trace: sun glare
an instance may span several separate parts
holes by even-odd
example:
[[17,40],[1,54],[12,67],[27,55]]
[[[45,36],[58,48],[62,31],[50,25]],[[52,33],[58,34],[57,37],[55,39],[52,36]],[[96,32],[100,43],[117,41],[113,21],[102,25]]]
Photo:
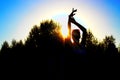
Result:
[[61,33],[63,37],[63,38],[67,38],[68,34],[68,30],[67,27],[62,27],[61,32]]

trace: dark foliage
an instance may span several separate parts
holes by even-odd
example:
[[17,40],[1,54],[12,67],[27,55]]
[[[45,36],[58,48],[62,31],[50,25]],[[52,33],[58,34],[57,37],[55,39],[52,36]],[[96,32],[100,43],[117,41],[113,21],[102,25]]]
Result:
[[[25,72],[21,74],[28,74],[33,75],[36,70],[36,73],[40,73],[47,76],[48,80],[51,80],[56,79],[54,80],[73,79],[77,78],[80,76],[93,73],[100,73],[100,71],[102,75],[107,73],[108,71],[109,73],[109,68],[111,68],[110,70],[116,71],[117,67],[119,67],[120,61],[120,57],[118,53],[118,51],[115,45],[115,38],[114,40],[113,36],[106,36],[105,39],[104,38],[102,42],[100,42],[96,39],[92,33],[93,32],[88,31],[87,35],[86,44],[86,51],[87,51],[86,55],[74,54],[71,48],[71,46],[66,46],[64,43],[64,41],[62,36],[60,33],[60,26],[56,23],[54,21],[50,20],[51,21],[45,21],[40,24],[40,26],[36,26],[36,25],[32,28],[27,38],[23,44],[22,40],[21,40],[17,42],[16,40],[12,40],[12,44],[10,46],[7,41],[4,42],[1,49],[0,54],[0,64],[8,69],[8,67],[12,67],[17,72]],[[110,67],[113,66],[115,67]]]

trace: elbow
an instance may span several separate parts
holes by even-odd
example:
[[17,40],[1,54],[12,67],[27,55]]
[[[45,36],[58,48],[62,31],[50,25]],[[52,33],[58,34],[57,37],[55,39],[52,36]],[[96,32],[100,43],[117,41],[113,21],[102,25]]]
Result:
[[87,35],[87,30],[85,28],[83,32],[84,37],[88,36]]
[[84,28],[83,33],[86,34],[87,34],[87,32],[86,28]]

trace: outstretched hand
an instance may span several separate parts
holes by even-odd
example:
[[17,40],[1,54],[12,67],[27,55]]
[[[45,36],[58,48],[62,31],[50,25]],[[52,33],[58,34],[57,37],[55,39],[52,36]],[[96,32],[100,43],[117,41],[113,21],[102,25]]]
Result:
[[70,18],[74,16],[76,11],[78,10],[76,8],[75,11],[73,7],[71,14],[69,15],[69,19]]
[[74,23],[75,22],[76,22],[73,16],[74,16],[76,11],[78,10],[76,8],[75,11],[73,7],[71,14],[69,16],[69,21]]

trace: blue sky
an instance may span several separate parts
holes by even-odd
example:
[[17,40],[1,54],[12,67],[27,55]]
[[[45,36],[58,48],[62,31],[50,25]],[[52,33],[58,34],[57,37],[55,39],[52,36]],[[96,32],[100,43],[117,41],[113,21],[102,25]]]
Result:
[[52,19],[58,22],[63,26],[67,26],[67,17],[73,7],[78,9],[78,11],[75,16],[76,19],[83,25],[88,29],[90,29],[98,40],[102,40],[105,36],[106,35],[112,35],[115,37],[116,41],[116,45],[118,45],[120,42],[120,1],[118,0],[0,0],[0,46],[5,40],[9,42],[9,43],[13,40],[11,39],[21,40],[19,39],[25,40],[30,30],[33,26],[37,24],[38,26],[40,23],[40,21],[47,19]]

